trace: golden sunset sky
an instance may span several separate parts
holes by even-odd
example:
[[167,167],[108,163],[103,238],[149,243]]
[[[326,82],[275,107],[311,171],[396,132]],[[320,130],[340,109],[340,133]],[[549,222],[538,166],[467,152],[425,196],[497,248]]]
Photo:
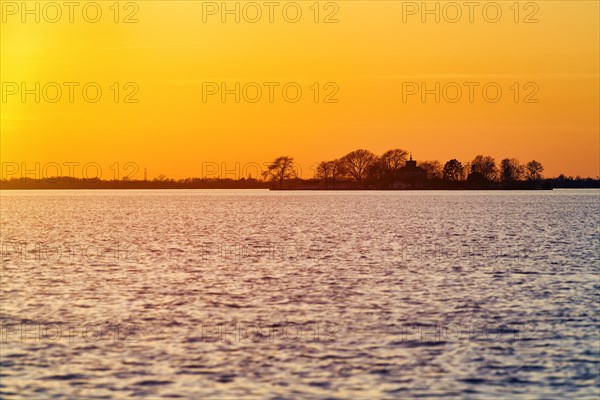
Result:
[[[227,2],[228,9],[240,8],[239,23],[234,14],[222,15],[223,2],[181,1],[96,2],[78,2],[70,22],[69,8],[59,1],[60,19],[52,2],[26,2],[29,9],[40,8],[39,23],[35,14],[23,14],[22,2],[2,1],[1,52],[1,157],[3,163],[95,162],[106,168],[115,163],[135,162],[152,177],[162,174],[176,178],[202,175],[203,163],[223,163],[232,170],[235,163],[266,162],[280,155],[294,156],[307,177],[314,162],[336,158],[360,147],[379,153],[396,146],[411,151],[418,160],[457,158],[465,163],[478,154],[541,161],[546,168],[544,176],[564,174],[596,177],[600,174],[599,31],[599,1],[519,1],[479,2],[470,17],[468,6],[458,8],[439,1],[440,21],[421,13],[422,2],[382,1],[276,2],[272,9],[263,2]],[[235,95],[206,94],[205,89],[218,87],[224,81],[229,89],[253,82],[235,103]],[[440,103],[435,103],[435,95],[406,95],[407,88],[434,87],[440,82]],[[83,98],[82,87],[96,81],[103,95],[95,104]],[[293,81],[303,90],[298,102],[285,101],[282,87]],[[23,84],[34,91],[39,81],[40,103],[35,102],[36,93],[22,95]],[[256,86],[262,87],[262,96],[255,104],[247,100],[256,96]],[[136,103],[126,103],[124,99],[137,88]],[[496,102],[490,101],[499,86],[503,96]],[[454,102],[457,85],[463,89],[462,98]],[[73,82],[73,102],[65,82]],[[95,96],[94,85],[88,85],[88,96]],[[472,102],[465,81],[474,88]],[[63,95],[54,103],[57,85]],[[295,96],[294,86],[288,85],[288,96]],[[338,89],[330,102],[324,98]],[[269,84],[273,89],[273,102],[269,98]],[[97,8],[103,12],[95,22]],[[437,2],[427,2],[432,10]]]

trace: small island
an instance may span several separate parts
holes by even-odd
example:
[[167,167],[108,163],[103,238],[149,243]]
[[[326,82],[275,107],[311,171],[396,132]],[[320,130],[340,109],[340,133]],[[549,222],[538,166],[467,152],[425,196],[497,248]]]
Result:
[[401,149],[392,149],[379,156],[365,149],[361,149],[350,152],[337,160],[319,162],[313,179],[301,179],[298,175],[293,158],[285,156],[277,158],[263,174],[263,178],[271,184],[271,190],[550,190],[554,188],[600,188],[600,179],[586,179],[561,176],[551,179],[545,179],[542,175],[544,168],[540,162],[532,160],[523,165],[516,158],[504,158],[498,165],[493,157],[478,155],[471,161],[463,164],[456,159],[451,159],[444,164],[436,160],[417,162],[409,152]]

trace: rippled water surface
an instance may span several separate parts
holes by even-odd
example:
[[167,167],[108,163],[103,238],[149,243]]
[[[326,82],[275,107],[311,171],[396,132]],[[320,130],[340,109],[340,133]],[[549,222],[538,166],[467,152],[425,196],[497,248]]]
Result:
[[599,191],[557,191],[547,192],[279,192],[257,191],[87,191],[1,192],[2,249],[1,304],[2,337],[0,390],[3,398],[284,398],[395,398],[434,397],[487,399],[510,398],[597,398],[600,393],[599,366]]

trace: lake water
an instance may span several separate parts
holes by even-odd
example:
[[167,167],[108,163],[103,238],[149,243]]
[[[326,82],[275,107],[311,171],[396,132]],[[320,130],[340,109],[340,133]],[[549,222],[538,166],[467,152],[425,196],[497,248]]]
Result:
[[600,192],[571,190],[544,192],[283,192],[231,191],[88,191],[2,192],[0,196],[2,249],[1,312],[2,332],[0,398],[281,398],[467,398],[480,399],[583,398],[596,399],[600,393],[599,346]]

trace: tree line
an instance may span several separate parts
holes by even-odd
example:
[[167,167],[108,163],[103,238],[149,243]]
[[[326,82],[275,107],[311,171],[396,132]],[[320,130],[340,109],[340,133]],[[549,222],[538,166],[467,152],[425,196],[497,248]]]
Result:
[[[24,177],[0,180],[0,189],[16,190],[21,189],[269,189],[392,189],[405,188],[428,189],[528,189],[551,188],[600,188],[600,179],[561,176],[549,179],[543,177],[544,166],[534,159],[524,164],[514,158],[505,158],[498,162],[491,156],[478,155],[470,162],[462,162],[453,158],[444,163],[434,160],[414,162],[407,168],[407,163],[411,158],[408,152],[402,149],[391,149],[379,156],[363,148],[351,152],[337,159],[321,162],[316,165],[313,178],[302,179],[293,158],[288,156],[282,156],[275,159],[262,174],[261,179],[249,177],[237,179],[203,178],[169,179],[162,175],[151,180],[136,180],[132,179],[108,180],[67,177],[60,177],[33,179]],[[415,168],[421,178],[418,187],[397,186],[398,182],[407,179],[405,172],[414,172]],[[412,176],[409,183],[414,184],[416,179]]]
[[[468,187],[489,188],[515,188],[538,187],[542,181],[544,168],[540,162],[532,160],[524,164],[514,158],[504,158],[498,164],[492,156],[477,155],[473,160],[464,163],[456,159],[451,159],[443,164],[438,160],[418,161],[415,166],[425,172],[423,186],[434,188]],[[322,188],[330,189],[341,188],[361,188],[392,189],[398,181],[407,180],[406,175],[415,169],[407,170],[406,164],[409,159],[408,151],[401,149],[391,149],[378,156],[367,149],[357,149],[337,159],[320,162],[316,169],[314,179],[320,182]],[[264,179],[271,182],[275,188],[284,189],[284,183],[299,179],[292,157],[283,156],[274,160],[263,174]]]

